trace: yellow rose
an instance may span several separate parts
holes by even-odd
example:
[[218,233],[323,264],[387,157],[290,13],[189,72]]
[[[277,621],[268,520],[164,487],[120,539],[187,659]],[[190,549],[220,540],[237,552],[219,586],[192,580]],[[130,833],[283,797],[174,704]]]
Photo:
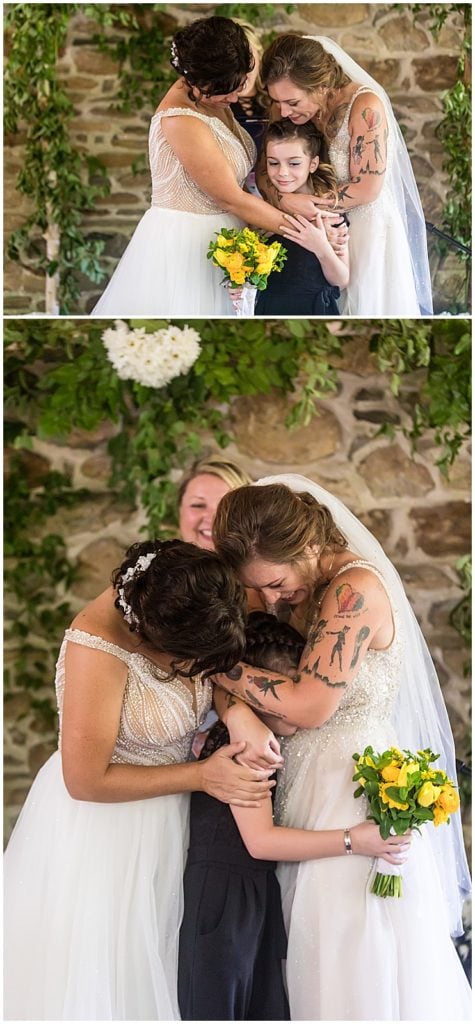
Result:
[[236,272],[242,271],[244,266],[244,259],[241,253],[233,253],[228,256],[227,268],[233,277]]
[[393,762],[390,764],[383,768],[381,774],[383,779],[387,782],[396,783],[399,777],[399,769],[398,765]]
[[455,788],[450,784],[444,784],[441,788],[440,794],[437,801],[437,806],[448,814],[455,813],[458,809],[460,805],[459,795]]
[[227,262],[229,258],[229,254],[224,253],[221,249],[216,249],[213,255],[213,259],[221,266],[225,267]]
[[442,787],[436,787],[430,782],[425,782],[419,791],[417,797],[417,801],[420,806],[428,808],[434,804],[440,793]]
[[387,789],[392,787],[394,783],[388,782],[389,783],[380,784],[379,789],[379,793],[380,797],[384,803],[388,804],[389,807],[393,807],[398,809],[405,810],[409,808],[409,804],[398,801],[388,795]]
[[414,762],[407,762],[402,765],[399,772],[398,783],[399,787],[403,787],[408,785],[408,776],[415,773],[419,770],[419,766]]
[[245,283],[245,273],[242,271],[237,271],[231,275],[231,278],[234,283],[238,285],[241,285]]
[[447,823],[448,819],[448,814],[436,803],[432,809],[434,816],[434,825],[436,826]]
[[268,275],[272,269],[272,265],[268,261],[258,263],[256,271],[259,275]]
[[231,246],[233,243],[233,239],[227,239],[221,234],[219,234],[217,238],[217,243],[221,248],[225,248]]

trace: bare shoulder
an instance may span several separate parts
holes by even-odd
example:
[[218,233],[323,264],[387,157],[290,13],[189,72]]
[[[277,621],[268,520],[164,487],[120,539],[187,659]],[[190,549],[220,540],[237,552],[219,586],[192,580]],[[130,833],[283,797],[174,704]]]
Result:
[[386,121],[386,115],[384,105],[381,99],[373,92],[362,92],[356,96],[353,102],[350,115],[350,123],[361,122],[368,132],[379,127]]
[[340,572],[330,582],[325,596],[335,604],[337,613],[343,615],[361,612],[381,603],[389,606],[389,598],[378,574],[370,568],[364,565],[353,564],[349,561],[348,566],[342,567]]

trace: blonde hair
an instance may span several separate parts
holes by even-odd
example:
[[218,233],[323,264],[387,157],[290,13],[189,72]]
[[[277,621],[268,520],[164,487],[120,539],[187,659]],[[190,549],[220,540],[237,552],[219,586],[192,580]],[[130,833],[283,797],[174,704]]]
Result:
[[216,453],[196,461],[193,465],[188,473],[180,483],[178,491],[178,506],[180,506],[184,496],[188,484],[196,477],[203,474],[210,474],[220,478],[232,489],[238,488],[252,483],[252,479],[243,469],[233,462]]
[[283,563],[305,562],[307,549],[311,545],[316,545],[321,553],[326,549],[334,550],[345,549],[349,543],[336,525],[329,510],[311,495],[305,492],[297,494],[284,484],[272,484],[261,486],[243,486],[224,495],[219,503],[213,527],[213,536],[216,552],[236,573],[257,555],[270,562]]
[[293,33],[287,33],[277,37],[264,52],[261,64],[262,81],[266,87],[282,79],[288,79],[296,86],[310,94],[315,92],[321,87],[337,89],[349,84],[351,80],[332,55],[328,53],[318,41]]
[[254,26],[243,19],[233,17],[233,21],[239,25],[243,30],[247,38],[250,47],[256,51],[258,58],[259,67],[255,82],[256,96],[263,106],[269,106],[269,98],[262,80],[261,70],[261,66],[264,48],[260,38],[256,32]]

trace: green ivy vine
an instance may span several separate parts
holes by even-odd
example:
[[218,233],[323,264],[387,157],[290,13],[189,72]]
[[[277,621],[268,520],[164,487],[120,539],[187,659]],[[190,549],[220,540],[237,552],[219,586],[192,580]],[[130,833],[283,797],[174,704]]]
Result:
[[[394,392],[398,393],[407,375],[423,368],[414,415],[414,431],[433,429],[448,467],[469,432],[469,323],[456,319],[444,321],[354,321],[345,325],[345,334],[333,335],[323,321],[192,321],[202,340],[202,352],[189,372],[157,391],[118,377],[107,358],[101,337],[107,322],[94,320],[10,320],[5,322],[5,437],[9,461],[5,511],[5,582],[12,611],[7,623],[7,697],[17,678],[32,696],[34,709],[51,718],[50,686],[55,656],[70,609],[65,596],[76,575],[76,567],[68,560],[64,539],[48,526],[56,511],[87,501],[88,491],[76,489],[67,474],[45,472],[31,484],[28,479],[27,454],[37,439],[66,439],[74,427],[87,432],[108,421],[115,426],[108,444],[112,467],[109,485],[115,501],[132,509],[141,506],[146,511],[148,535],[173,535],[176,530],[176,488],[170,480],[171,470],[184,466],[200,453],[204,430],[223,449],[233,437],[232,402],[237,397],[267,394],[274,390],[290,397],[289,429],[318,413],[316,402],[332,397],[338,385],[338,367],[348,336],[366,338]],[[465,562],[461,582],[465,601],[454,615],[454,625],[465,638],[469,564]],[[152,321],[155,330],[161,321]]]
[[[457,71],[457,82],[442,96],[443,117],[437,129],[437,135],[443,144],[446,152],[444,167],[450,179],[450,191],[443,212],[443,224],[450,234],[467,247],[471,247],[471,202],[472,190],[471,167],[471,123],[472,93],[470,80],[472,7],[470,3],[419,4],[409,4],[416,17],[423,14],[432,18],[430,29],[436,40],[448,19],[454,13],[461,18],[464,29]],[[459,257],[463,262],[468,260],[468,254],[459,251]]]

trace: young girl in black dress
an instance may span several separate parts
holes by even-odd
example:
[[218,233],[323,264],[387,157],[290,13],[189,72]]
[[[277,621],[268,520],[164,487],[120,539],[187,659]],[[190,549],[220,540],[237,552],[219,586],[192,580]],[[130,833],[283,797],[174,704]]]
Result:
[[[344,829],[315,832],[274,826],[270,799],[258,808],[247,809],[227,805],[200,791],[191,795],[190,842],[184,880],[184,913],[180,936],[178,979],[178,998],[182,1020],[289,1020],[289,1009],[283,982],[282,967],[287,945],[282,913],[279,884],[275,875],[276,859],[292,861],[345,855]],[[293,627],[262,611],[249,614],[245,662],[274,671],[295,673],[306,641]],[[394,857],[403,857],[408,838],[391,837],[393,847],[382,840],[376,824],[365,822],[350,829],[353,853],[369,856],[381,856],[393,863],[401,863]],[[230,740],[226,728],[219,720],[210,732],[199,758],[205,758]],[[295,733],[295,727],[279,723],[279,732]]]
[[[269,274],[267,289],[258,292],[255,307],[255,316],[292,315],[339,315],[337,303],[340,288],[346,288],[349,278],[348,243],[343,244],[336,253],[328,239],[323,220],[329,215],[317,212],[315,219],[311,222],[300,216],[293,218],[286,216],[286,222],[289,226],[285,238],[274,234],[268,241],[282,241],[287,251],[287,259],[281,272]],[[264,143],[268,178],[281,194],[302,193],[321,195],[336,192],[334,174],[331,165],[319,162],[325,140],[311,121],[299,125],[287,118],[268,125]],[[299,237],[299,244],[292,240],[292,234]]]

